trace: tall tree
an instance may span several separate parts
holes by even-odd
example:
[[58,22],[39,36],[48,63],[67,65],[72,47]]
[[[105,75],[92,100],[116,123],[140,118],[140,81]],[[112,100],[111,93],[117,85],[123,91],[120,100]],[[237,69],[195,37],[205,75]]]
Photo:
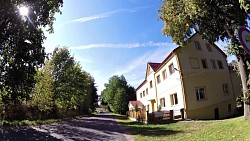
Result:
[[51,110],[53,106],[53,100],[52,102],[53,94],[53,81],[51,71],[52,69],[50,63],[49,65],[49,61],[46,61],[44,67],[43,65],[42,69],[38,70],[36,76],[35,75],[36,81],[36,82],[34,90],[31,95],[31,102],[32,106],[36,106],[40,112],[51,112]]
[[118,113],[124,113],[124,111],[128,109],[128,104],[129,100],[134,100],[135,96],[135,92],[134,88],[128,85],[126,80],[124,76],[123,75],[121,76],[114,76],[109,79],[109,83],[105,85],[106,88],[102,91],[103,101],[103,103],[107,102],[109,107],[113,112]]
[[123,114],[127,113],[125,112],[128,111],[128,107],[129,99],[128,94],[127,94],[125,89],[123,88],[118,88],[116,92],[116,94],[114,98],[113,108],[114,108],[115,113]]
[[[190,30],[192,28],[198,30],[201,35],[212,43],[219,40],[223,41],[228,40],[230,41],[230,50],[232,54],[236,55],[238,62],[239,69],[241,77],[244,96],[244,98],[249,100],[249,93],[247,83],[248,78],[246,68],[246,58],[244,57],[246,54],[240,44],[239,40],[237,36],[237,31],[240,26],[244,26],[248,27],[247,20],[249,20],[249,9],[250,0],[241,0],[237,1],[235,0],[188,0],[190,1],[182,0],[163,0],[163,4],[160,10],[160,17],[164,23],[164,27],[162,31],[164,35],[171,36],[173,41],[180,45],[185,44],[188,39],[192,33]],[[244,107],[244,118],[249,120],[250,116],[250,106],[248,102],[245,102]]]
[[[23,100],[29,100],[29,94],[34,86],[35,83],[34,76],[36,73],[36,68],[40,67],[43,63],[45,54],[43,45],[43,41],[45,37],[41,28],[46,26],[50,31],[54,31],[52,27],[54,19],[54,14],[61,11],[58,9],[62,6],[63,0],[20,0],[10,0],[6,1],[0,1],[0,68],[0,89],[7,91],[7,95],[3,96],[3,102],[7,103],[10,102],[20,103]],[[26,7],[28,10],[28,15],[21,15],[19,11],[21,7]]]
[[82,71],[82,68],[79,63],[78,64],[70,54],[69,50],[66,48],[55,48],[50,62],[52,67],[53,87],[54,94],[53,99],[53,101],[60,107],[58,108],[63,108],[66,110],[72,110],[77,109],[82,111],[80,112],[85,112],[94,111],[95,105],[98,97],[97,96],[97,90],[95,86],[94,78],[88,73],[84,71]]

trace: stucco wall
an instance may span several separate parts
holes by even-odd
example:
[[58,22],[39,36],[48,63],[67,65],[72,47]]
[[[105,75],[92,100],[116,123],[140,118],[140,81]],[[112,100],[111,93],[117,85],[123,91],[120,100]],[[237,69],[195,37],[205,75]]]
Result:
[[[236,109],[235,104],[233,103],[235,103],[234,99],[230,99],[230,100],[225,101],[221,103],[216,104],[201,108],[192,110],[186,110],[186,114],[188,119],[215,119],[215,116],[214,109],[217,108],[219,109],[219,118],[225,118],[230,116],[234,114]],[[231,108],[232,108],[231,112],[228,112],[228,104],[231,104]]]

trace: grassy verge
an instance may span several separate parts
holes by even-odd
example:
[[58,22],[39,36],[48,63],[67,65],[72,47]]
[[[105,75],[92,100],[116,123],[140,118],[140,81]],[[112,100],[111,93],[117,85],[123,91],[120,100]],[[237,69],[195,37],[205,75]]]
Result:
[[181,141],[185,140],[190,141],[214,141],[218,140],[223,141],[250,141],[250,121],[244,121],[242,116],[236,118],[221,120],[198,121],[179,122],[164,124],[152,124],[146,125],[141,123],[133,122],[127,119],[119,119],[118,122],[122,123],[128,130],[133,136],[136,141],[152,141],[159,140],[166,141],[171,140]]
[[10,121],[4,120],[0,121],[0,126],[26,126],[37,125],[46,124],[58,122],[62,121],[62,119],[49,119],[47,120],[38,120],[32,121],[28,120],[16,121]]
[[[0,126],[27,126],[40,125],[54,123],[62,121],[70,120],[82,117],[84,116],[75,116],[73,117],[69,117],[65,118],[55,119],[39,120],[33,120],[35,121],[28,120],[24,120],[20,121],[16,120],[14,121],[0,120]],[[94,116],[94,113],[93,114]]]

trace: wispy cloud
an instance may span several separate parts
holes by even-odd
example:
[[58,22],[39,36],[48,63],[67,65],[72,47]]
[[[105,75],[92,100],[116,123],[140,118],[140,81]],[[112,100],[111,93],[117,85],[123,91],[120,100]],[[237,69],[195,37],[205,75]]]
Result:
[[112,75],[125,75],[126,79],[127,77],[128,82],[134,86],[138,86],[143,80],[145,77],[146,68],[147,62],[157,62],[161,63],[168,55],[173,49],[177,47],[175,44],[170,45],[170,42],[168,47],[160,47],[156,50],[153,52],[149,52],[143,55],[132,60],[126,64],[121,66],[118,66],[116,70]]
[[68,21],[65,23],[63,24],[78,22],[82,23],[94,20],[106,18],[110,17],[115,14],[123,12],[127,12],[132,13],[136,12],[140,9],[147,8],[149,7],[135,7],[137,8],[125,9],[121,9],[108,12],[102,13],[95,15],[84,17]]
[[146,43],[139,43],[123,44],[93,44],[85,45],[81,46],[69,47],[69,49],[76,50],[81,50],[95,48],[132,48],[149,47],[165,47],[174,46],[176,45],[172,43],[154,42],[150,42]]

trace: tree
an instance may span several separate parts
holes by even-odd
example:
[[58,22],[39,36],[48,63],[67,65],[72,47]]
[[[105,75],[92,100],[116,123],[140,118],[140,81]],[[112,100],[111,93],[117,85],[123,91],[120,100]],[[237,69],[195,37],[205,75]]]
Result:
[[[12,0],[10,1],[0,1],[0,68],[0,89],[8,92],[2,98],[4,103],[14,102],[15,103],[19,103],[24,100],[28,100],[30,99],[29,95],[33,88],[35,83],[34,75],[36,74],[36,68],[40,67],[44,62],[45,51],[42,45],[45,37],[41,28],[47,26],[49,31],[53,31],[52,25],[55,19],[54,14],[61,11],[59,8],[63,5],[63,0],[24,0],[20,1],[16,0]],[[19,7],[25,6],[30,10],[27,16],[19,15]]]
[[41,70],[38,70],[36,76],[35,75],[36,81],[35,88],[33,92],[31,94],[31,105],[37,107],[39,111],[48,113],[52,111],[51,110],[53,106],[53,100],[52,102],[53,94],[53,81],[51,73],[52,68],[51,67],[48,60],[47,62],[46,60],[45,64]]
[[90,91],[89,91],[91,98],[90,97],[91,101],[90,99],[91,103],[90,107],[93,113],[94,110],[95,112],[95,107],[96,107],[98,103],[97,104],[98,100],[97,89],[95,85],[95,79],[90,75],[89,74],[90,84]]
[[[250,0],[241,0],[237,1],[231,0],[198,0],[191,0],[187,1],[183,0],[163,0],[163,5],[160,9],[160,17],[164,23],[164,27],[162,31],[164,35],[171,36],[173,41],[181,45],[185,44],[192,33],[189,29],[193,28],[199,31],[203,38],[206,39],[212,43],[219,40],[226,41],[230,41],[230,46],[229,51],[236,56],[238,60],[238,64],[242,82],[244,96],[245,100],[249,98],[249,93],[247,83],[248,78],[246,69],[247,63],[245,56],[246,54],[240,44],[239,40],[237,36],[237,31],[240,26],[244,26],[248,27],[247,20],[249,20],[249,9]],[[244,107],[244,117],[246,120],[250,118],[250,105],[245,102]]]
[[97,90],[95,85],[94,78],[88,73],[84,71],[82,71],[82,68],[79,63],[78,64],[70,54],[69,50],[66,48],[56,48],[53,52],[52,57],[50,61],[51,67],[52,65],[53,88],[54,93],[53,98],[54,103],[61,109],[63,109],[67,111],[70,110],[79,110],[82,112],[87,112],[94,111],[96,102],[97,102],[98,97],[97,96]]
[[127,82],[124,76],[123,75],[121,76],[114,76],[109,79],[109,83],[104,85],[106,87],[102,92],[103,101],[104,103],[106,102],[111,110],[112,111],[116,113],[124,113],[124,111],[128,110],[128,104],[129,100],[135,100],[135,92],[134,88],[127,84]]
[[118,88],[116,92],[116,94],[114,98],[113,108],[115,112],[116,113],[123,114],[127,113],[125,112],[128,111],[128,107],[129,99],[128,94],[127,94],[125,89],[123,88]]

